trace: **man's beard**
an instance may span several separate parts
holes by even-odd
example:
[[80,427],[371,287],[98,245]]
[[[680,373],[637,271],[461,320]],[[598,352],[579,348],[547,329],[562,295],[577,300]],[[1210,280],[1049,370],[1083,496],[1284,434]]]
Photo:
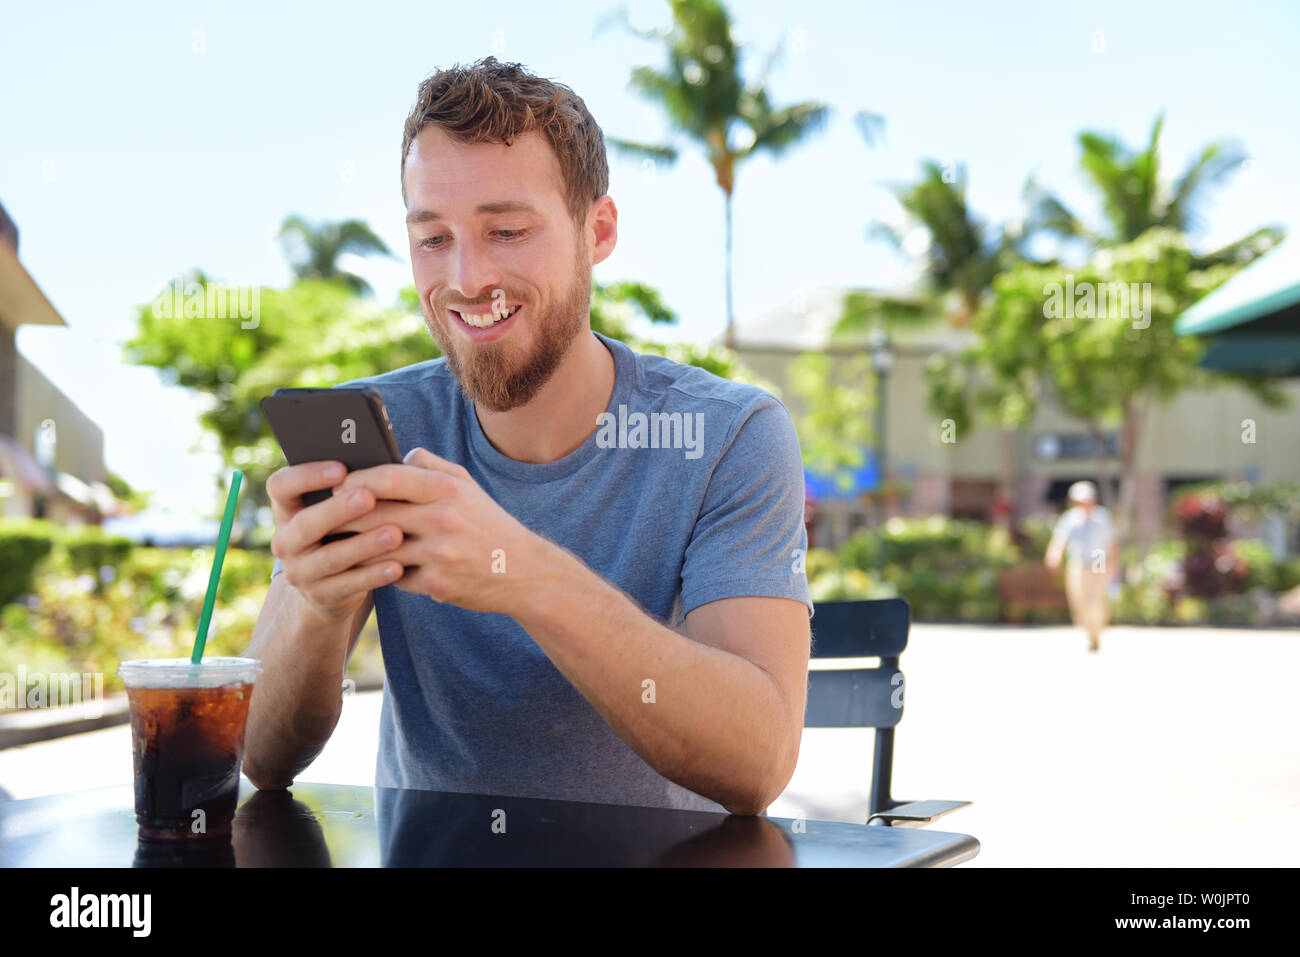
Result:
[[[503,412],[527,404],[549,380],[584,327],[590,306],[591,280],[589,271],[582,269],[580,257],[572,282],[564,298],[543,314],[536,304],[524,304],[531,312],[521,320],[534,326],[534,351],[521,361],[512,359],[507,342],[473,343],[448,329],[449,336],[440,335],[438,324],[425,315],[426,324],[447,360],[447,364],[467,400],[492,411]],[[448,312],[447,322],[459,322]]]

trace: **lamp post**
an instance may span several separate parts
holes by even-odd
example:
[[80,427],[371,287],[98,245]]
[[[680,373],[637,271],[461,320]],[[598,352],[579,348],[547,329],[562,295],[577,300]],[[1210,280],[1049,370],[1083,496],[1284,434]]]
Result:
[[48,471],[53,469],[55,465],[57,442],[57,428],[54,419],[46,418],[40,422],[34,437],[34,451],[38,464]]
[[[34,438],[34,450],[37,461],[57,489],[56,455],[57,449],[57,429],[54,419],[46,418],[39,423]],[[44,495],[35,497],[33,517],[42,519],[47,517],[48,504]]]
[[886,431],[886,403],[888,377],[894,362],[894,356],[888,334],[881,327],[875,327],[868,334],[867,345],[876,377],[875,440],[878,477],[882,499],[887,472]]

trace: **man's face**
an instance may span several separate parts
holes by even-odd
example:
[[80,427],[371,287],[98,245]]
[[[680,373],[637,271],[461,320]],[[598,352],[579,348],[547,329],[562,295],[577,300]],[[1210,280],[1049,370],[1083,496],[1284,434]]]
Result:
[[[591,260],[585,230],[575,230],[564,200],[558,160],[546,139],[537,131],[515,139],[512,145],[455,143],[438,127],[427,127],[413,140],[403,173],[408,207],[408,232],[415,283],[424,319],[466,396],[483,407],[502,412],[528,403],[549,379],[578,335],[589,327]],[[492,319],[466,323],[461,314]],[[522,308],[504,320],[494,321],[517,305]]]

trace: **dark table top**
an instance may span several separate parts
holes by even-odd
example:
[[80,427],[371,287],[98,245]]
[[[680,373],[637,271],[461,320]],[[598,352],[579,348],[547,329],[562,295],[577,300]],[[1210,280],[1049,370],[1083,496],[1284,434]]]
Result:
[[981,846],[972,836],[926,829],[873,826],[548,800],[304,783],[285,791],[258,791],[241,779],[240,802],[230,840],[167,846],[139,842],[130,785],[0,803],[0,867],[254,866],[710,866],[845,867],[950,866],[975,857]]

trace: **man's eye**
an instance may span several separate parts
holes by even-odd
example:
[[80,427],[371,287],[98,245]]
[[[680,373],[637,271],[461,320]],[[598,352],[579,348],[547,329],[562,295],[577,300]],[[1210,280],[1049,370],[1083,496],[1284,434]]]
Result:
[[[495,233],[500,236],[508,242],[518,241],[528,234],[528,230],[520,229],[508,229],[506,230],[499,230]],[[428,238],[421,241],[419,245],[425,248],[435,249],[440,248],[445,244],[440,241],[446,238],[442,236]]]

